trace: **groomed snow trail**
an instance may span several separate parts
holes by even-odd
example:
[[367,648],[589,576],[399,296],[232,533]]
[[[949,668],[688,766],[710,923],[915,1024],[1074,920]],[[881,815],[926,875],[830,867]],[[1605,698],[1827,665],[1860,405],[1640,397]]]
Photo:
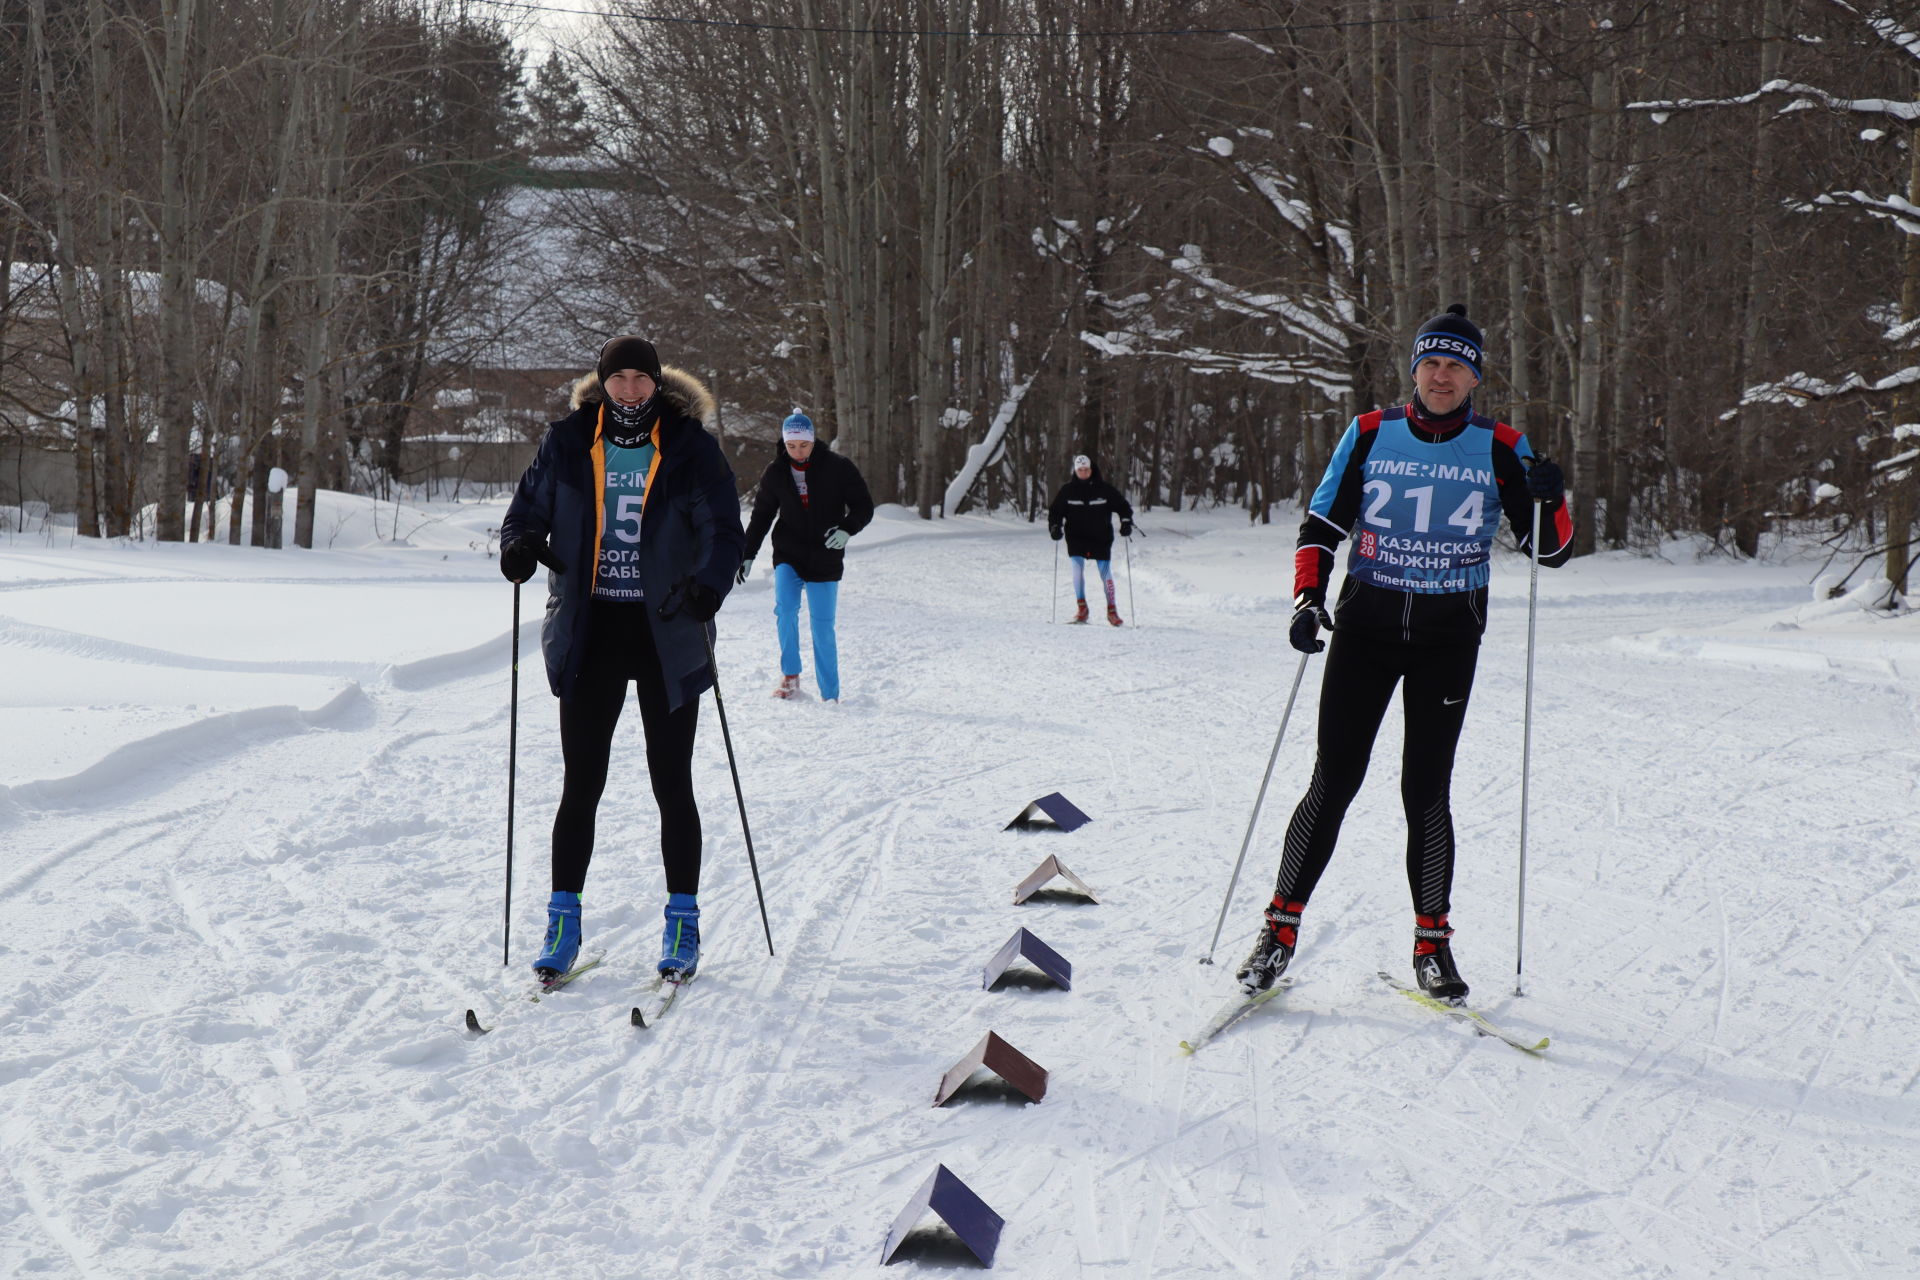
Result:
[[[663,897],[636,713],[622,726],[585,901],[589,944],[609,949],[606,966],[474,1040],[460,1012],[519,983],[544,917],[546,835],[560,786],[556,721],[537,658],[537,590],[525,600],[512,969],[500,968],[509,590],[476,550],[499,508],[468,505],[430,551],[0,550],[0,653],[15,673],[0,712],[47,747],[8,746],[0,815],[0,943],[16,977],[0,1006],[0,1275],[90,1277],[809,1277],[875,1274],[885,1228],[938,1161],[1008,1218],[995,1271],[1014,1276],[1898,1277],[1920,1273],[1911,1209],[1920,1196],[1920,888],[1912,869],[1920,730],[1920,625],[1803,610],[1811,569],[1597,557],[1543,577],[1524,998],[1512,997],[1526,565],[1505,556],[1456,778],[1458,955],[1484,1009],[1511,1028],[1554,1037],[1539,1061],[1415,1008],[1372,976],[1409,962],[1396,711],[1306,922],[1294,990],[1189,1059],[1175,1048],[1223,999],[1270,888],[1282,829],[1310,769],[1319,662],[1310,667],[1215,966],[1200,966],[1297,660],[1283,640],[1293,528],[1152,512],[1133,551],[1139,628],[1047,626],[1052,548],[1039,525],[967,517],[928,527],[892,509],[854,547],[840,603],[844,705],[776,701],[770,588],[762,575],[735,593],[721,617],[721,676],[779,955],[767,957],[712,700],[695,756],[707,841],[701,974],[659,1027],[636,1032],[625,1016],[652,972]],[[975,1095],[930,1108],[939,1075],[991,1028],[1053,1073],[1043,1105]],[[984,962],[1022,924],[1074,963],[1074,987],[979,986]],[[1071,837],[999,830],[1028,800],[1060,789],[1096,819]],[[1013,885],[1055,852],[1103,899],[1010,905]]]

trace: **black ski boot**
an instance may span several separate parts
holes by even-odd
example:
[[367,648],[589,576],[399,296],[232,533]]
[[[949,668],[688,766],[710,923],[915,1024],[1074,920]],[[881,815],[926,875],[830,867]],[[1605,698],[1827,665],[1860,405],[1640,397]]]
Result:
[[1264,914],[1264,923],[1254,948],[1236,974],[1242,991],[1249,999],[1270,989],[1287,969],[1297,944],[1297,933],[1305,903],[1283,901],[1277,897]]
[[1460,976],[1451,954],[1450,941],[1453,932],[1448,925],[1446,914],[1434,916],[1417,915],[1413,966],[1417,983],[1425,993],[1435,999],[1457,1007],[1464,1005],[1470,987]]

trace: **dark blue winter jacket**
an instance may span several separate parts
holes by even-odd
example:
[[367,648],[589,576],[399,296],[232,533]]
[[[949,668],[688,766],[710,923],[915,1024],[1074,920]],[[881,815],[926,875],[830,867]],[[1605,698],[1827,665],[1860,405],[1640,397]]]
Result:
[[[652,439],[658,452],[641,516],[638,571],[672,709],[696,697],[714,683],[707,655],[713,630],[680,612],[667,619],[660,612],[688,578],[724,598],[733,585],[744,543],[735,477],[716,440],[704,428],[715,407],[709,391],[692,375],[668,365],[663,369],[658,396],[661,406]],[[542,648],[552,693],[564,699],[574,690],[586,651],[592,584],[603,526],[605,454],[601,424],[604,398],[596,375],[575,384],[572,415],[550,425],[535,458],[522,477],[501,527],[501,545],[525,538],[544,539],[562,571],[550,569]]]

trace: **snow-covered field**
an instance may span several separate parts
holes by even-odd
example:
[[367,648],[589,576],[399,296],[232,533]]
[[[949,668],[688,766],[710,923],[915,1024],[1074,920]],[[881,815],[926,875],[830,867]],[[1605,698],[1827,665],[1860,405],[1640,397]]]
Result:
[[[1053,546],[1035,525],[970,517],[928,526],[890,509],[854,544],[840,610],[846,703],[775,702],[770,585],[757,575],[721,614],[722,683],[779,955],[766,954],[712,700],[696,760],[708,839],[702,974],[659,1027],[638,1032],[625,1016],[655,959],[662,893],[636,715],[622,729],[587,897],[587,934],[609,962],[560,995],[470,1040],[460,1014],[517,984],[543,921],[546,834],[560,786],[555,709],[539,674],[529,594],[522,684],[512,970],[500,968],[511,595],[487,554],[497,503],[412,512],[391,546],[392,518],[332,498],[329,551],[0,542],[0,952],[14,978],[0,1001],[0,1275],[78,1277],[804,1277],[878,1274],[882,1237],[909,1195],[943,1162],[1007,1219],[995,1270],[1011,1276],[1908,1277],[1920,1274],[1920,622],[1810,600],[1815,565],[1603,555],[1542,576],[1524,998],[1513,995],[1526,564],[1506,556],[1456,779],[1458,956],[1489,1014],[1554,1042],[1538,1060],[1416,1008],[1373,977],[1409,967],[1394,719],[1306,923],[1294,992],[1189,1059],[1175,1049],[1225,998],[1277,866],[1279,833],[1308,773],[1319,664],[1313,661],[1215,967],[1204,955],[1298,659],[1283,641],[1293,527],[1219,515],[1148,513],[1120,603],[1139,628],[1048,626]],[[930,1108],[941,1074],[991,1028],[1053,1074],[1039,1106],[987,1092]],[[1074,988],[979,986],[982,965],[1023,924],[1073,962]],[[1053,852],[1103,897],[1011,906],[1012,886]],[[1028,800],[1058,789],[1096,818],[1072,836],[1000,830]],[[966,1268],[936,1239],[893,1274]]]

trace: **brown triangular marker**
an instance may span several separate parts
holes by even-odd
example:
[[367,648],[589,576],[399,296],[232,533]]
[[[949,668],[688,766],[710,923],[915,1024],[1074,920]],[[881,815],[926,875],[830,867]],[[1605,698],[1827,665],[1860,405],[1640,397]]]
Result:
[[1057,856],[1049,855],[1032,873],[1017,886],[1014,892],[1013,903],[1019,905],[1028,899],[1042,886],[1055,877],[1063,878],[1082,894],[1097,904],[1099,899],[1092,889],[1058,860]]
[[933,1104],[936,1108],[948,1101],[981,1066],[998,1075],[1012,1087],[1037,1104],[1045,1097],[1048,1080],[1048,1072],[990,1030],[981,1041],[943,1076]]

